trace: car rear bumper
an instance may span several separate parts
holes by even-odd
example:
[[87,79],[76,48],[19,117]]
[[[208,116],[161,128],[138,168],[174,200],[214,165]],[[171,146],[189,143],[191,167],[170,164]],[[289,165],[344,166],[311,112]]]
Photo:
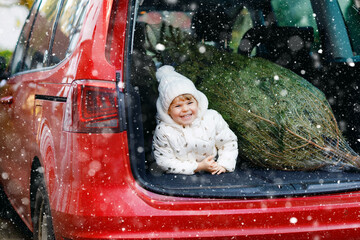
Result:
[[360,197],[358,193],[342,195],[317,196],[304,198],[236,200],[196,199],[167,197],[146,192],[138,187],[132,188],[126,187],[120,189],[112,190],[111,194],[105,191],[101,197],[98,193],[89,195],[90,201],[86,204],[78,204],[76,212],[53,211],[54,225],[56,236],[68,239],[154,239],[164,238],[185,239],[240,239],[246,237],[250,239],[350,239],[357,238],[360,225]]

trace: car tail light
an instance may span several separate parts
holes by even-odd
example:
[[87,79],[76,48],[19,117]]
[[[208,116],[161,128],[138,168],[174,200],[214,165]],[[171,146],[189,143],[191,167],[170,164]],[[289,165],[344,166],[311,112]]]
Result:
[[115,82],[88,80],[79,80],[73,82],[70,89],[66,103],[66,107],[63,126],[64,131],[84,133],[120,132],[119,119],[119,111],[118,100]]

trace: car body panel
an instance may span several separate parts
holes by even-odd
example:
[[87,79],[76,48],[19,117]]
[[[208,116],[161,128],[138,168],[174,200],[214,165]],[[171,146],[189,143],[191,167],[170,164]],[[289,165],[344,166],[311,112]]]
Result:
[[[3,183],[8,190],[6,191],[18,212],[25,220],[29,228],[31,228],[31,221],[30,204],[26,204],[30,199],[30,177],[32,161],[35,156],[40,159],[51,194],[54,186],[59,184],[59,179],[63,179],[62,172],[56,171],[67,152],[63,149],[67,134],[62,131],[62,121],[66,98],[72,81],[77,78],[84,79],[98,79],[115,81],[115,72],[113,67],[109,65],[105,58],[105,45],[107,30],[107,22],[112,1],[95,1],[90,4],[87,18],[87,28],[81,36],[76,49],[70,58],[66,59],[55,67],[50,67],[45,71],[39,71],[33,70],[15,75],[9,79],[1,92],[1,98],[4,100],[2,106],[7,117],[3,116],[2,121],[5,127],[9,124],[8,135],[2,135],[3,146],[11,145],[3,149],[2,156],[6,156],[10,160],[5,164],[1,164],[1,173],[10,174],[9,180],[5,179]],[[11,98],[11,102],[7,104],[7,98]],[[94,60],[89,63],[89,58]],[[53,159],[60,159],[58,162]],[[104,24],[95,24],[99,22]]]

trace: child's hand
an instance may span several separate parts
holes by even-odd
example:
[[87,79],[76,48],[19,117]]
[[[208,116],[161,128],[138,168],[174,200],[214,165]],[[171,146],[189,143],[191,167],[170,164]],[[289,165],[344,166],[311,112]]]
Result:
[[217,167],[216,165],[216,169],[211,172],[212,176],[213,175],[217,174],[218,175],[222,173],[225,173],[226,171],[226,169],[222,166],[216,163]]
[[199,163],[198,164],[198,168],[194,171],[196,172],[201,171],[205,171],[211,173],[212,175],[216,174],[218,175],[226,172],[226,169],[222,166],[215,162],[214,157],[212,154],[211,156],[207,157]]
[[217,164],[213,158],[215,157],[212,155],[208,157],[207,157],[200,162],[199,161],[198,166],[195,172],[203,171],[210,172],[210,173],[216,170],[217,168]]

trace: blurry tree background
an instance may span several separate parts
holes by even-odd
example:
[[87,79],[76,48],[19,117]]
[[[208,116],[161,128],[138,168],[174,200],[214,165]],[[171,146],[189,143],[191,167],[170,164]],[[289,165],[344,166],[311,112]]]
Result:
[[35,0],[20,0],[16,2],[19,2],[20,5],[24,5],[25,6],[29,9],[30,9],[34,1]]
[[[13,51],[14,51],[17,41],[17,39],[31,7],[34,1],[35,0],[0,0],[0,57],[5,60],[6,66],[9,62]],[[4,63],[1,60],[0,67],[1,69]]]

